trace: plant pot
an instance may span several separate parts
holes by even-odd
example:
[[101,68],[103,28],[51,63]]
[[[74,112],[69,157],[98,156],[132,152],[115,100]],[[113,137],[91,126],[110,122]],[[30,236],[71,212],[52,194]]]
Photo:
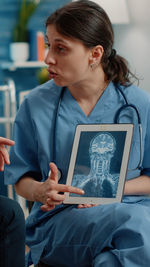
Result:
[[24,42],[13,42],[15,43],[10,43],[10,57],[12,61],[19,62],[23,62],[28,60],[29,56],[29,44]]

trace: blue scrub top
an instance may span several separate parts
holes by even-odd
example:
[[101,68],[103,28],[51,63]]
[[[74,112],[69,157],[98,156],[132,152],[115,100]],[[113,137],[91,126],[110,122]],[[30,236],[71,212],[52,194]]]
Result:
[[[15,184],[21,176],[30,171],[41,173],[41,177],[44,181],[46,179],[49,171],[49,163],[53,160],[54,144],[56,144],[55,152],[56,156],[56,163],[58,167],[62,172],[62,178],[61,182],[65,182],[67,174],[70,157],[76,124],[101,123],[114,123],[114,118],[117,110],[124,104],[124,100],[111,81],[89,116],[87,117],[82,110],[67,88],[66,87],[57,116],[56,130],[54,135],[54,127],[56,118],[56,114],[62,88],[55,85],[56,84],[52,80],[32,90],[30,94],[26,97],[17,114],[14,126],[14,133],[15,145],[11,150],[10,157],[11,165],[6,167],[5,178],[5,184]],[[142,172],[150,176],[150,159],[149,155],[150,147],[150,95],[133,85],[123,89],[129,103],[135,104],[139,112],[141,118],[143,135],[143,155]],[[136,112],[130,108],[121,113],[119,123],[134,123],[134,137],[132,143],[132,147],[129,164],[129,169],[133,169],[138,165],[140,155],[139,135]],[[140,171],[128,172],[127,179],[137,177],[140,173]]]
[[[5,168],[5,184],[15,184],[26,172],[32,172],[40,174],[42,180],[46,180],[49,172],[49,163],[53,160],[54,144],[56,144],[55,152],[56,156],[56,163],[58,167],[62,172],[62,176],[59,182],[65,184],[72,147],[75,130],[77,124],[101,123],[114,123],[114,119],[116,112],[121,106],[125,104],[122,96],[117,90],[116,86],[111,81],[94,108],[88,117],[84,113],[67,88],[66,87],[62,98],[57,116],[57,123],[55,126],[56,119],[57,108],[59,103],[62,88],[58,86],[52,80],[32,90],[30,94],[25,98],[17,114],[14,126],[14,134],[15,146],[11,148],[10,157],[11,164]],[[141,118],[143,134],[142,138],[143,154],[142,171],[138,170],[128,171],[127,175],[127,179],[131,179],[137,177],[141,174],[145,174],[150,176],[150,158],[149,154],[150,148],[150,95],[136,86],[132,85],[126,88],[122,88],[130,104],[135,104],[139,112]],[[38,236],[42,233],[43,223],[46,218],[52,216],[66,207],[63,205],[58,206],[53,210],[44,214],[40,209],[41,203],[36,202],[27,220],[27,240],[29,244],[34,238],[34,251],[32,257],[37,259],[35,255],[40,255],[38,244],[43,248],[45,240]],[[140,145],[137,116],[136,112],[133,109],[129,108],[122,112],[119,123],[134,123],[134,133],[129,163],[129,169],[133,169],[137,167],[140,156]],[[144,196],[132,196],[133,203],[138,198]],[[125,197],[126,201],[131,201],[131,197]]]

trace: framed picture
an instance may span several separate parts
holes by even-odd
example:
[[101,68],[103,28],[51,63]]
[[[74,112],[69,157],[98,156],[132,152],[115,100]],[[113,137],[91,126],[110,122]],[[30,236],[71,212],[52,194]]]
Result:
[[87,125],[78,125],[76,128],[70,162],[68,172],[66,184],[83,189],[85,193],[84,195],[79,195],[71,193],[65,193],[66,197],[64,203],[69,204],[104,204],[116,202],[121,202],[122,198],[128,163],[130,151],[133,132],[133,124],[89,124]]

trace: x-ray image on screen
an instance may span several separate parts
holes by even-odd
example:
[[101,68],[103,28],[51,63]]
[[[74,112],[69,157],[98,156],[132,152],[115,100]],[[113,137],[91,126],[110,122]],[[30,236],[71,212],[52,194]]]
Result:
[[[86,193],[81,197],[95,197],[114,198],[116,197],[121,165],[126,135],[126,131],[94,132],[87,131],[81,133],[78,149],[75,165],[72,182],[72,186],[78,187],[83,189]],[[78,196],[75,194],[71,194],[71,196]]]

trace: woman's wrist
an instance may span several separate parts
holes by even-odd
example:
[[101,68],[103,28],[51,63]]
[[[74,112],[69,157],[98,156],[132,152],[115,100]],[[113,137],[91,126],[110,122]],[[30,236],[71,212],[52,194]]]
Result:
[[43,182],[34,181],[34,185],[33,196],[32,194],[33,201],[40,202],[42,201],[40,201],[42,192],[41,191],[41,184],[42,186]]
[[141,176],[134,178],[125,182],[124,191],[124,195],[145,195],[150,194],[150,177],[146,175],[141,175]]
[[131,192],[130,188],[129,181],[127,181],[125,182],[124,191],[124,195],[130,195],[131,194],[130,190]]

